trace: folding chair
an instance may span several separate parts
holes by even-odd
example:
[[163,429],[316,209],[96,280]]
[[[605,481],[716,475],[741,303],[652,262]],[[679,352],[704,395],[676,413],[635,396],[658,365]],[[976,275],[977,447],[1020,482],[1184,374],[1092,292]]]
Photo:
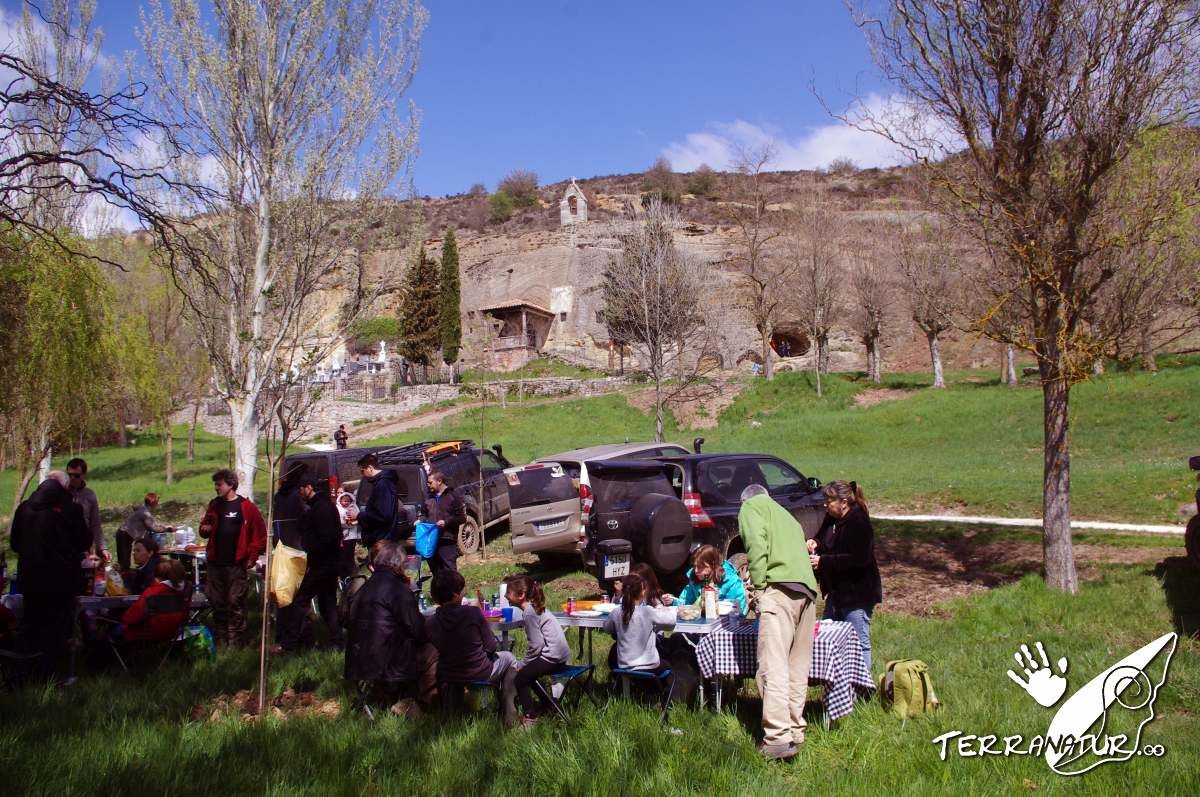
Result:
[[575,684],[574,697],[569,707],[572,713],[577,710],[582,694],[586,694],[596,707],[600,709],[600,703],[592,693],[592,682],[595,669],[594,665],[571,665],[567,664],[549,676],[552,683],[561,683],[564,688],[563,697],[557,700],[546,689],[541,679],[535,680],[533,686],[540,696],[548,702],[563,721],[570,720],[563,705]]
[[502,688],[502,683],[498,682],[494,683],[488,680],[471,680],[467,681],[438,681],[438,695],[444,711],[449,712],[463,709],[462,705],[459,701],[464,690],[476,689],[486,691],[490,690],[493,694],[497,716],[503,719],[504,707]]
[[[146,615],[148,619],[160,614],[181,614],[181,619],[172,636],[162,640],[139,640],[126,643],[126,655],[141,650],[147,650],[163,645],[164,651],[154,670],[159,670],[166,662],[173,651],[183,646],[185,639],[185,631],[191,616],[191,600],[194,589],[190,588],[179,594],[151,595],[146,602]],[[120,649],[122,645],[109,636],[107,640],[109,647],[124,671],[130,673],[130,668]],[[114,625],[121,625],[118,621],[100,615],[100,621]]]
[[670,678],[671,672],[669,668],[659,671],[642,670],[622,668],[611,669],[611,674],[617,677],[624,699],[630,699],[630,685],[634,680],[653,684],[658,691],[661,698],[662,715],[661,719],[663,724],[667,723],[670,703],[674,689],[674,682]]

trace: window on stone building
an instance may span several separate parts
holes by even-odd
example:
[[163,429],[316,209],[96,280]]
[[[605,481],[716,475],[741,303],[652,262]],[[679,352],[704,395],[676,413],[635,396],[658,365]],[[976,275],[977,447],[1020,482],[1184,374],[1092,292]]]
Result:
[[566,321],[567,319],[567,313],[562,311],[559,315],[559,320],[562,321]]
[[568,198],[568,203],[569,211],[571,215],[576,215],[578,210],[577,201],[577,197],[573,195]]

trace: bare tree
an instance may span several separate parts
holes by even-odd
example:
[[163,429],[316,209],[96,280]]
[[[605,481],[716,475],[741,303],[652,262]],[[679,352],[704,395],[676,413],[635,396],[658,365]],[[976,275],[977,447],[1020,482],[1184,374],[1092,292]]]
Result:
[[[288,349],[301,322],[323,330],[342,330],[352,317],[311,317],[316,291],[327,286],[358,257],[340,235],[341,224],[368,227],[388,214],[388,204],[377,201],[395,183],[417,145],[415,112],[410,106],[406,121],[400,102],[414,75],[427,14],[417,0],[382,0],[376,3],[225,0],[202,12],[198,0],[152,0],[140,33],[161,112],[182,123],[191,149],[200,157],[187,164],[189,175],[203,176],[215,193],[185,232],[197,253],[169,265],[194,314],[213,369],[214,386],[230,408],[235,463],[248,490],[253,490],[262,392],[291,358]],[[360,297],[346,306],[359,309],[368,303]]]
[[785,307],[785,289],[791,264],[790,259],[775,251],[777,240],[782,233],[779,214],[770,208],[773,198],[765,173],[775,153],[769,144],[739,152],[734,163],[735,178],[731,200],[721,206],[723,214],[734,226],[738,246],[731,262],[738,281],[737,302],[749,318],[759,335],[765,379],[773,379],[771,337]]
[[951,242],[946,239],[946,231],[932,225],[923,225],[914,231],[906,231],[896,237],[894,252],[903,275],[902,287],[907,299],[912,320],[926,336],[930,353],[934,388],[944,388],[945,384],[940,347],[940,335],[953,328],[953,314],[957,283]]
[[[709,279],[707,266],[675,245],[674,231],[680,224],[677,213],[657,198],[652,198],[639,225],[621,238],[621,252],[612,258],[604,273],[601,287],[604,303],[604,322],[613,340],[626,342],[636,350],[655,385],[655,441],[663,441],[664,410],[666,402],[703,376],[703,358],[690,359],[682,369],[678,364],[691,352],[702,352],[706,341],[705,319],[701,305]],[[667,384],[674,374],[676,381]]]
[[[979,331],[1035,354],[1043,388],[1044,429],[1043,516],[1045,575],[1050,587],[1074,593],[1078,586],[1070,533],[1069,395],[1072,384],[1089,377],[1090,367],[1105,346],[1099,326],[1091,324],[1099,295],[1114,274],[1105,253],[1146,239],[1161,221],[1167,197],[1135,190],[1119,170],[1141,133],[1194,117],[1197,41],[1200,30],[1192,0],[884,0],[858,4],[857,23],[866,30],[878,66],[903,97],[898,114],[868,116],[866,125],[903,146],[929,166],[951,217],[992,251],[997,268],[976,282],[975,292],[987,300],[975,311]],[[990,323],[998,306],[1016,306],[1017,328]],[[882,5],[881,19],[867,12]]]
[[842,249],[845,233],[843,220],[836,211],[821,205],[823,198],[814,195],[796,200],[799,207],[789,218],[787,248],[793,263],[789,281],[790,295],[807,334],[816,350],[815,364],[817,395],[822,393],[821,376],[829,370],[829,337],[841,314],[844,277],[842,259]]
[[[848,253],[849,273],[853,296],[848,313],[850,321],[864,346],[866,354],[868,379],[875,384],[881,383],[882,358],[881,339],[891,319],[895,294],[895,280],[882,259],[881,254],[873,248],[864,248]],[[879,233],[873,232],[868,236],[876,240]]]
[[[93,94],[83,89],[99,58],[100,33],[92,27],[95,4],[86,0],[55,0],[44,6],[26,1],[12,52],[0,52],[0,161],[0,219],[26,235],[47,241],[72,255],[90,257],[115,266],[119,264],[79,245],[79,240],[63,233],[67,230],[81,231],[85,207],[98,216],[106,209],[128,215],[154,232],[169,230],[172,220],[154,196],[161,192],[195,193],[195,187],[168,176],[161,167],[178,152],[174,129],[143,112],[141,105],[147,87],[138,83]],[[157,158],[146,160],[143,143],[156,141]]]

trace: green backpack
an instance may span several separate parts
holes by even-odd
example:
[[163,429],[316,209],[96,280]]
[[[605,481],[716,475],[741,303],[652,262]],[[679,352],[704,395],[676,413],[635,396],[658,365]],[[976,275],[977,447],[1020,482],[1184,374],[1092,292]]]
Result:
[[928,665],[920,660],[905,659],[888,661],[884,673],[879,680],[879,690],[883,707],[901,719],[908,719],[936,709],[940,704],[934,691],[928,673]]

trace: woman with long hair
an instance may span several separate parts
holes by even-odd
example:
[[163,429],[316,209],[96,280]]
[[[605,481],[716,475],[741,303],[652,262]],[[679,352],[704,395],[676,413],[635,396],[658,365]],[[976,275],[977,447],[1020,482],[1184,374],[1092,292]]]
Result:
[[862,489],[853,481],[848,482],[839,480],[830,483],[824,487],[827,516],[816,538],[808,541],[810,560],[825,599],[823,618],[851,623],[858,635],[864,662],[869,672],[872,661],[870,626],[874,607],[882,600],[881,578],[875,556],[874,535]]

